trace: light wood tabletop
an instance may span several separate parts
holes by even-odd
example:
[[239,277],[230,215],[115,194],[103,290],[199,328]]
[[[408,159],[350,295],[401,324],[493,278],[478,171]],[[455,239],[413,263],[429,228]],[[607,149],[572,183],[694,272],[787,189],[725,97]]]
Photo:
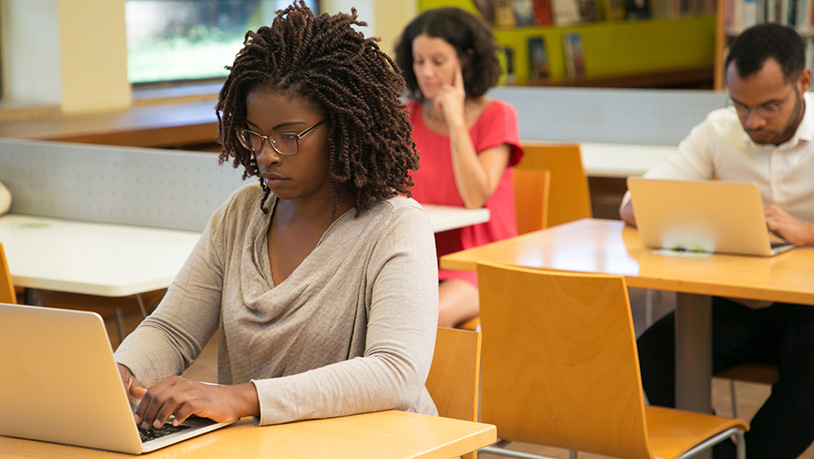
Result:
[[441,257],[441,268],[475,271],[477,262],[488,262],[522,267],[579,272],[614,274],[624,276],[628,286],[677,292],[676,319],[676,352],[677,364],[676,404],[680,408],[703,412],[710,411],[711,347],[711,296],[722,296],[767,301],[776,301],[814,305],[814,247],[800,247],[773,257],[756,257],[715,254],[698,254],[655,250],[642,246],[636,230],[617,220],[584,219]]
[[[337,418],[307,421],[272,426],[256,427],[248,417],[237,424],[141,456],[153,459],[183,457],[208,458],[261,457],[334,458],[409,458],[450,459],[496,442],[496,428],[492,425],[397,411],[386,411]],[[7,459],[60,458],[87,458],[134,457],[124,454],[0,436],[0,456]],[[102,425],[100,434],[104,434]]]
[[814,247],[800,247],[774,257],[758,257],[716,254],[699,254],[653,250],[642,245],[635,229],[617,220],[584,219],[445,256],[441,260],[441,267],[446,269],[475,270],[478,260],[523,267],[625,275],[627,286],[688,293],[807,304],[814,304],[814,283],[811,279],[814,272]]

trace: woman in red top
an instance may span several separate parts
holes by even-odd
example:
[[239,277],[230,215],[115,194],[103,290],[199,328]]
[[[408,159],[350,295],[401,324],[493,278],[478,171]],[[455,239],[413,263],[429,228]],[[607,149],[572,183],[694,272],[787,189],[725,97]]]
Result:
[[[514,204],[512,166],[518,163],[523,154],[519,135],[516,111],[508,104],[485,95],[489,88],[496,84],[500,73],[494,38],[489,27],[468,12],[455,8],[439,8],[423,12],[407,26],[396,48],[396,61],[403,71],[411,101],[407,104],[414,129],[413,136],[420,159],[420,169],[411,173],[415,184],[412,190],[413,198],[422,203],[461,206],[467,208],[488,207],[491,216],[489,222],[436,234],[436,247],[439,256],[517,235]],[[479,311],[476,272],[439,270],[439,326],[455,326],[477,315]]]

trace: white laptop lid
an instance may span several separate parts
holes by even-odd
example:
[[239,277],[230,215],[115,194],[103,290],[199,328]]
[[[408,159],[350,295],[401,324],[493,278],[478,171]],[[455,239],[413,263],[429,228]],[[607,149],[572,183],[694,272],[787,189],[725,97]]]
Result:
[[767,228],[759,190],[754,183],[722,181],[686,181],[647,179],[632,177],[627,181],[641,242],[647,247],[694,252],[712,252],[744,255],[771,256],[794,247],[788,242],[773,249],[769,232]]
[[194,428],[142,444],[123,385],[120,378],[102,318],[97,313],[42,307],[0,304],[0,368],[2,372],[0,385],[0,435],[11,436],[136,454],[156,449],[225,425],[206,420],[193,420],[192,424],[205,423],[205,428],[198,430]]

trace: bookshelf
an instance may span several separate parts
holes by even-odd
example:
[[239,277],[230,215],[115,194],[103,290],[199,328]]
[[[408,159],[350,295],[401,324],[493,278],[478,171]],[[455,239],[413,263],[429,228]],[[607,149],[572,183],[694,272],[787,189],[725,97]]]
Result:
[[[688,87],[697,88],[710,88],[713,84],[716,47],[716,13],[709,7],[706,14],[656,19],[610,20],[578,23],[569,25],[525,26],[509,28],[494,27],[494,33],[499,46],[511,49],[514,74],[502,80],[503,85],[554,86],[668,88]],[[531,64],[529,56],[529,39],[542,37],[546,45],[549,73],[549,78],[537,80],[531,78]],[[578,76],[569,75],[564,41],[569,34],[578,34],[581,38],[581,46],[584,59],[584,73]],[[472,0],[418,0],[419,11],[442,6],[454,6],[479,14]]]
[[814,2],[810,0],[718,0],[717,7],[717,29],[715,43],[715,71],[714,88],[720,90],[724,87],[724,76],[725,70],[723,64],[729,42],[742,31],[752,25],[765,22],[775,22],[793,27],[803,36],[807,43],[806,54],[806,67],[811,68],[814,61]]

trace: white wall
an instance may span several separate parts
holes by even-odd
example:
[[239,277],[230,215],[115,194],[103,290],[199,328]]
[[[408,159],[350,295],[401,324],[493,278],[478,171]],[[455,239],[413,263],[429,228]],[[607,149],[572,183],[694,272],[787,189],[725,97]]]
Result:
[[4,81],[4,97],[11,102],[56,105],[60,106],[63,113],[78,113],[100,111],[128,107],[130,103],[130,86],[127,80],[124,0],[5,0],[3,5]]

